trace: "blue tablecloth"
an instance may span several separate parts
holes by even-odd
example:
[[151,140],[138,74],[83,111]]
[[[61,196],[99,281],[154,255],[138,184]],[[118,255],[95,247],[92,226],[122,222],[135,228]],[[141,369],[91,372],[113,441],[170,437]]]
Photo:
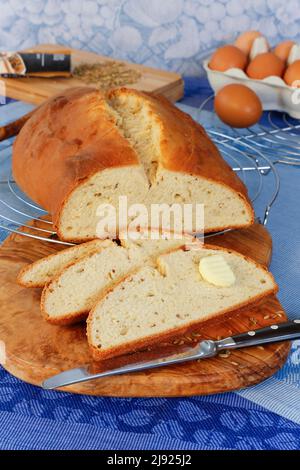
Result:
[[[300,342],[295,341],[287,365],[274,377],[255,387],[235,393],[220,394],[212,396],[169,399],[162,398],[144,399],[126,399],[79,396],[66,393],[45,391],[22,382],[0,368],[0,449],[197,449],[300,449],[300,443]],[[279,170],[281,179],[281,191],[272,211],[268,225],[274,241],[274,254],[271,268],[280,287],[280,299],[291,318],[300,317],[299,287],[300,283],[300,228],[299,209],[300,191],[299,187],[300,169],[281,166]],[[204,80],[187,79],[184,104],[197,107],[211,91]],[[16,115],[13,107],[0,106],[0,122]],[[7,233],[0,231],[0,241],[6,237]]]

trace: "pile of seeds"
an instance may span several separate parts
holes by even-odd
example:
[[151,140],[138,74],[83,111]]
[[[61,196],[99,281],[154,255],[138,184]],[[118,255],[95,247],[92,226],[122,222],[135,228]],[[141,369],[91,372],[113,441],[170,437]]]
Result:
[[72,74],[74,78],[76,78],[88,84],[96,86],[97,88],[108,89],[112,87],[128,85],[135,83],[141,78],[141,74],[138,71],[128,68],[125,64],[114,61],[109,61],[104,63],[83,63],[75,67]]

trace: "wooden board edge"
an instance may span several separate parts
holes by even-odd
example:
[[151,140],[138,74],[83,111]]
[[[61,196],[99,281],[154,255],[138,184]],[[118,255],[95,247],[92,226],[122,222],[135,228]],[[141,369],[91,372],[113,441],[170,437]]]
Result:
[[[78,49],[71,48],[58,44],[48,44],[44,43],[25,49],[26,52],[49,51],[61,51],[66,52],[66,50],[84,53],[97,56],[103,60],[112,60],[129,65],[134,69],[154,76],[160,75],[165,78],[169,78],[172,83],[169,85],[163,85],[152,92],[161,94],[174,103],[184,97],[184,80],[180,74],[172,71],[157,69],[153,67],[145,66],[142,64],[130,63],[124,60],[103,56],[92,51],[82,51]],[[37,105],[48,99],[50,95],[44,94],[39,91],[33,93],[26,89],[24,90],[20,85],[29,78],[23,77],[25,78],[13,79],[6,78],[2,79],[6,86],[6,95],[11,98]],[[134,88],[134,85],[129,85],[128,88]],[[86,84],[82,84],[82,86],[86,86]],[[139,86],[138,89],[142,89]]]
[[[196,374],[193,381],[189,375],[189,384],[185,383],[184,376],[182,382],[182,389],[177,383],[177,391],[175,394],[170,383],[170,379],[167,375],[162,377],[159,389],[161,392],[157,393],[153,392],[151,374],[147,375],[141,375],[141,380],[139,380],[139,373],[132,376],[128,373],[124,378],[124,383],[119,379],[123,377],[118,375],[118,385],[112,387],[114,391],[111,391],[111,383],[114,377],[99,379],[104,388],[95,394],[93,381],[83,384],[77,384],[66,387],[57,388],[58,391],[84,395],[126,398],[142,397],[147,398],[153,397],[158,398],[166,398],[198,396],[230,392],[251,387],[263,382],[272,376],[282,368],[286,361],[291,347],[289,342],[284,342],[276,344],[280,346],[276,349],[277,363],[275,367],[270,367],[267,363],[263,364],[261,368],[257,368],[255,372],[252,371],[250,376],[245,369],[242,376],[231,372],[226,378],[225,383],[221,378],[217,382],[214,374],[207,375],[206,382],[197,380]],[[5,370],[21,380],[23,372],[22,362],[15,359],[11,360],[8,357],[6,363],[1,365],[5,368]],[[31,367],[31,375],[25,382],[42,389],[40,377],[40,369],[36,371],[34,367]],[[54,370],[49,370],[44,379],[45,379],[58,372]],[[129,390],[139,390],[138,394]]]

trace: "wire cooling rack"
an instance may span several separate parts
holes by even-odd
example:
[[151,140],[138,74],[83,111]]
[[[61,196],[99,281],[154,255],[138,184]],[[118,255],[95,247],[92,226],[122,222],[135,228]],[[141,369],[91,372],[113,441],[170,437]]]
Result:
[[[271,209],[278,195],[280,188],[280,179],[277,167],[281,164],[295,166],[300,168],[300,122],[293,119],[284,114],[269,112],[263,122],[251,128],[238,130],[229,127],[219,126],[217,121],[206,126],[206,130],[218,147],[222,155],[247,186],[250,198],[256,210],[257,220],[263,224],[267,223]],[[44,221],[43,226],[31,227],[30,220],[39,221],[41,217],[48,214],[28,198],[18,187],[13,180],[11,173],[11,157],[13,138],[0,144],[0,231],[16,233],[35,239],[63,245],[73,245],[59,240],[50,221]],[[212,109],[213,95],[204,101],[196,113],[196,119],[203,123],[202,112]]]

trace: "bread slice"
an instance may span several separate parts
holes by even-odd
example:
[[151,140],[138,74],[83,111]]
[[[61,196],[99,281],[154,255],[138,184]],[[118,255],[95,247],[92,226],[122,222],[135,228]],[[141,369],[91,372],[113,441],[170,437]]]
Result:
[[122,240],[123,247],[113,243],[104,249],[83,258],[65,269],[44,288],[41,301],[41,310],[47,320],[54,324],[69,324],[77,322],[85,318],[100,296],[126,275],[146,263],[151,263],[151,257],[183,245],[184,240],[169,239],[151,240],[145,239],[136,241]]
[[[165,204],[170,211],[174,203],[180,206],[179,223],[184,223],[184,209],[188,203],[193,205],[191,227],[183,230],[191,232],[210,232],[223,229],[245,227],[253,223],[254,215],[246,187],[225,161],[202,127],[190,117],[161,96],[124,88],[112,90],[105,95],[94,88],[81,87],[67,90],[58,96],[51,98],[36,111],[22,128],[14,143],[13,158],[13,174],[17,183],[26,194],[51,213],[60,239],[77,243],[99,237],[99,217],[97,210],[101,204],[111,204],[116,211],[117,232],[125,228],[127,221],[119,222],[119,196],[127,196],[128,208],[134,204],[143,204],[150,215],[152,204]],[[196,203],[204,205],[205,214],[204,225],[201,217],[197,217]],[[167,227],[168,222],[159,219],[160,226]],[[156,220],[151,220],[150,225],[156,226]],[[176,230],[175,224],[169,228]]]
[[[88,320],[88,341],[95,360],[101,360],[135,351],[167,340],[211,320],[215,320],[228,313],[250,304],[276,291],[277,287],[271,274],[263,267],[246,257],[233,251],[207,245],[204,249],[193,251],[184,251],[180,249],[158,257],[156,266],[146,266],[139,269],[106,293],[90,313]],[[236,277],[235,284],[229,287],[218,287],[204,280],[199,273],[199,259],[221,253]]]
[[35,262],[25,266],[20,272],[16,281],[21,285],[25,287],[39,288],[43,287],[48,283],[64,269],[78,260],[83,257],[89,255],[113,244],[113,242],[109,240],[94,240],[76,246],[59,251],[59,252],[40,259]]

